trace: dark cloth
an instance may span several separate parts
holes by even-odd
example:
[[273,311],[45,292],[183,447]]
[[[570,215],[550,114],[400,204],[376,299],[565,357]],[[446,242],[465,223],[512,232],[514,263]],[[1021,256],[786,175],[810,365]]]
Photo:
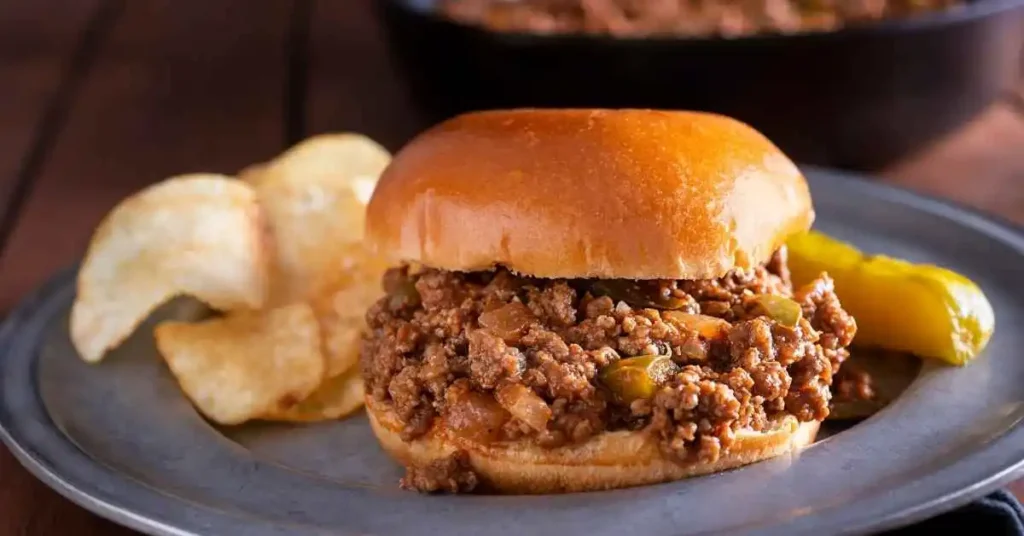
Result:
[[959,509],[936,516],[914,525],[881,533],[885,536],[931,535],[946,532],[958,534],[973,534],[989,536],[1024,536],[1024,510],[1018,500],[1009,492],[1000,490]]

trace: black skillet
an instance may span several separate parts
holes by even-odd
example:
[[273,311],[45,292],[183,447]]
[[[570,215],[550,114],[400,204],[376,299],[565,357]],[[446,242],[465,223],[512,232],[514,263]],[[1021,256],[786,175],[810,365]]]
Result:
[[975,0],[963,8],[824,33],[758,36],[732,39],[649,38],[621,39],[601,36],[501,34],[452,22],[433,12],[434,0],[375,0],[392,48],[422,109],[435,121],[469,110],[527,106],[610,107],[640,107],[707,110],[732,115],[757,127],[799,162],[856,169],[876,169],[921,148],[969,120],[1019,80],[1024,39],[1024,0]]

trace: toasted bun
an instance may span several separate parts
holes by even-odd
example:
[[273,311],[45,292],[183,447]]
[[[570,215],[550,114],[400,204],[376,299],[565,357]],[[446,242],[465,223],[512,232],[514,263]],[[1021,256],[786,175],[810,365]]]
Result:
[[367,394],[366,407],[372,428],[381,445],[396,460],[406,465],[422,466],[460,450],[467,452],[474,472],[489,488],[499,493],[520,494],[562,493],[613,489],[665,482],[722,471],[797,451],[813,442],[819,427],[819,422],[800,423],[793,417],[784,418],[769,432],[739,431],[733,446],[714,463],[677,463],[664,457],[652,435],[639,431],[605,432],[580,445],[545,449],[527,440],[498,446],[487,446],[450,434],[437,424],[425,435],[410,442],[402,440],[399,434],[402,425],[389,406],[377,403]]
[[762,263],[792,234],[809,229],[814,218],[808,187],[798,168],[773,144],[750,126],[733,119],[708,113],[637,110],[526,110],[476,112],[456,117],[427,130],[398,152],[380,179],[367,209],[367,239],[386,255],[443,269],[463,271],[483,270],[501,264],[514,271],[535,276],[652,279],[696,279],[717,277],[734,268],[746,268]]

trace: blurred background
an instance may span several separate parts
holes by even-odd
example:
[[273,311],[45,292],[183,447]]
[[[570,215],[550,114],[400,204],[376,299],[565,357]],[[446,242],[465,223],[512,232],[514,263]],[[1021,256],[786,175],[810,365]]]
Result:
[[[77,261],[95,224],[117,201],[147,184],[181,173],[207,171],[232,174],[252,163],[267,160],[308,135],[331,131],[361,131],[394,151],[424,127],[460,111],[513,106],[597,106],[702,109],[736,116],[766,133],[798,162],[862,171],[873,179],[945,197],[1024,225],[1024,84],[1022,80],[1023,0],[319,0],[5,0],[0,3],[0,312],[5,312],[58,269]],[[112,534],[120,531],[64,501],[26,473],[0,448],[0,534]]]
[[388,37],[419,103],[441,116],[466,109],[530,105],[567,106],[689,108],[726,113],[753,124],[802,162],[861,169],[875,169],[892,163],[958,127],[1011,88],[1021,77],[1022,22],[1018,0],[394,0],[379,2]]
[[1024,223],[1024,0],[203,0],[5,0],[0,7],[0,306],[5,310],[52,271],[77,258],[92,227],[114,203],[139,187],[175,174],[198,171],[234,173],[318,132],[360,131],[394,151],[425,127],[461,111],[516,106],[590,106],[700,109],[732,115],[760,129],[799,162],[866,172],[871,177],[946,197]]

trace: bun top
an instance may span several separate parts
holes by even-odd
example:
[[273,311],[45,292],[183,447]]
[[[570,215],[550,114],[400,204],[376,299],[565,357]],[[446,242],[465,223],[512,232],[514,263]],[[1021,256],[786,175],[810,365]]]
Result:
[[524,109],[468,113],[448,120],[420,134],[397,153],[379,181],[367,208],[366,239],[394,261],[411,261],[453,271],[481,271],[500,264],[518,273],[550,278],[702,279],[719,277],[729,270],[762,264],[791,235],[809,229],[814,218],[808,185],[797,167],[768,139],[748,125],[721,115],[695,112],[640,110]]

